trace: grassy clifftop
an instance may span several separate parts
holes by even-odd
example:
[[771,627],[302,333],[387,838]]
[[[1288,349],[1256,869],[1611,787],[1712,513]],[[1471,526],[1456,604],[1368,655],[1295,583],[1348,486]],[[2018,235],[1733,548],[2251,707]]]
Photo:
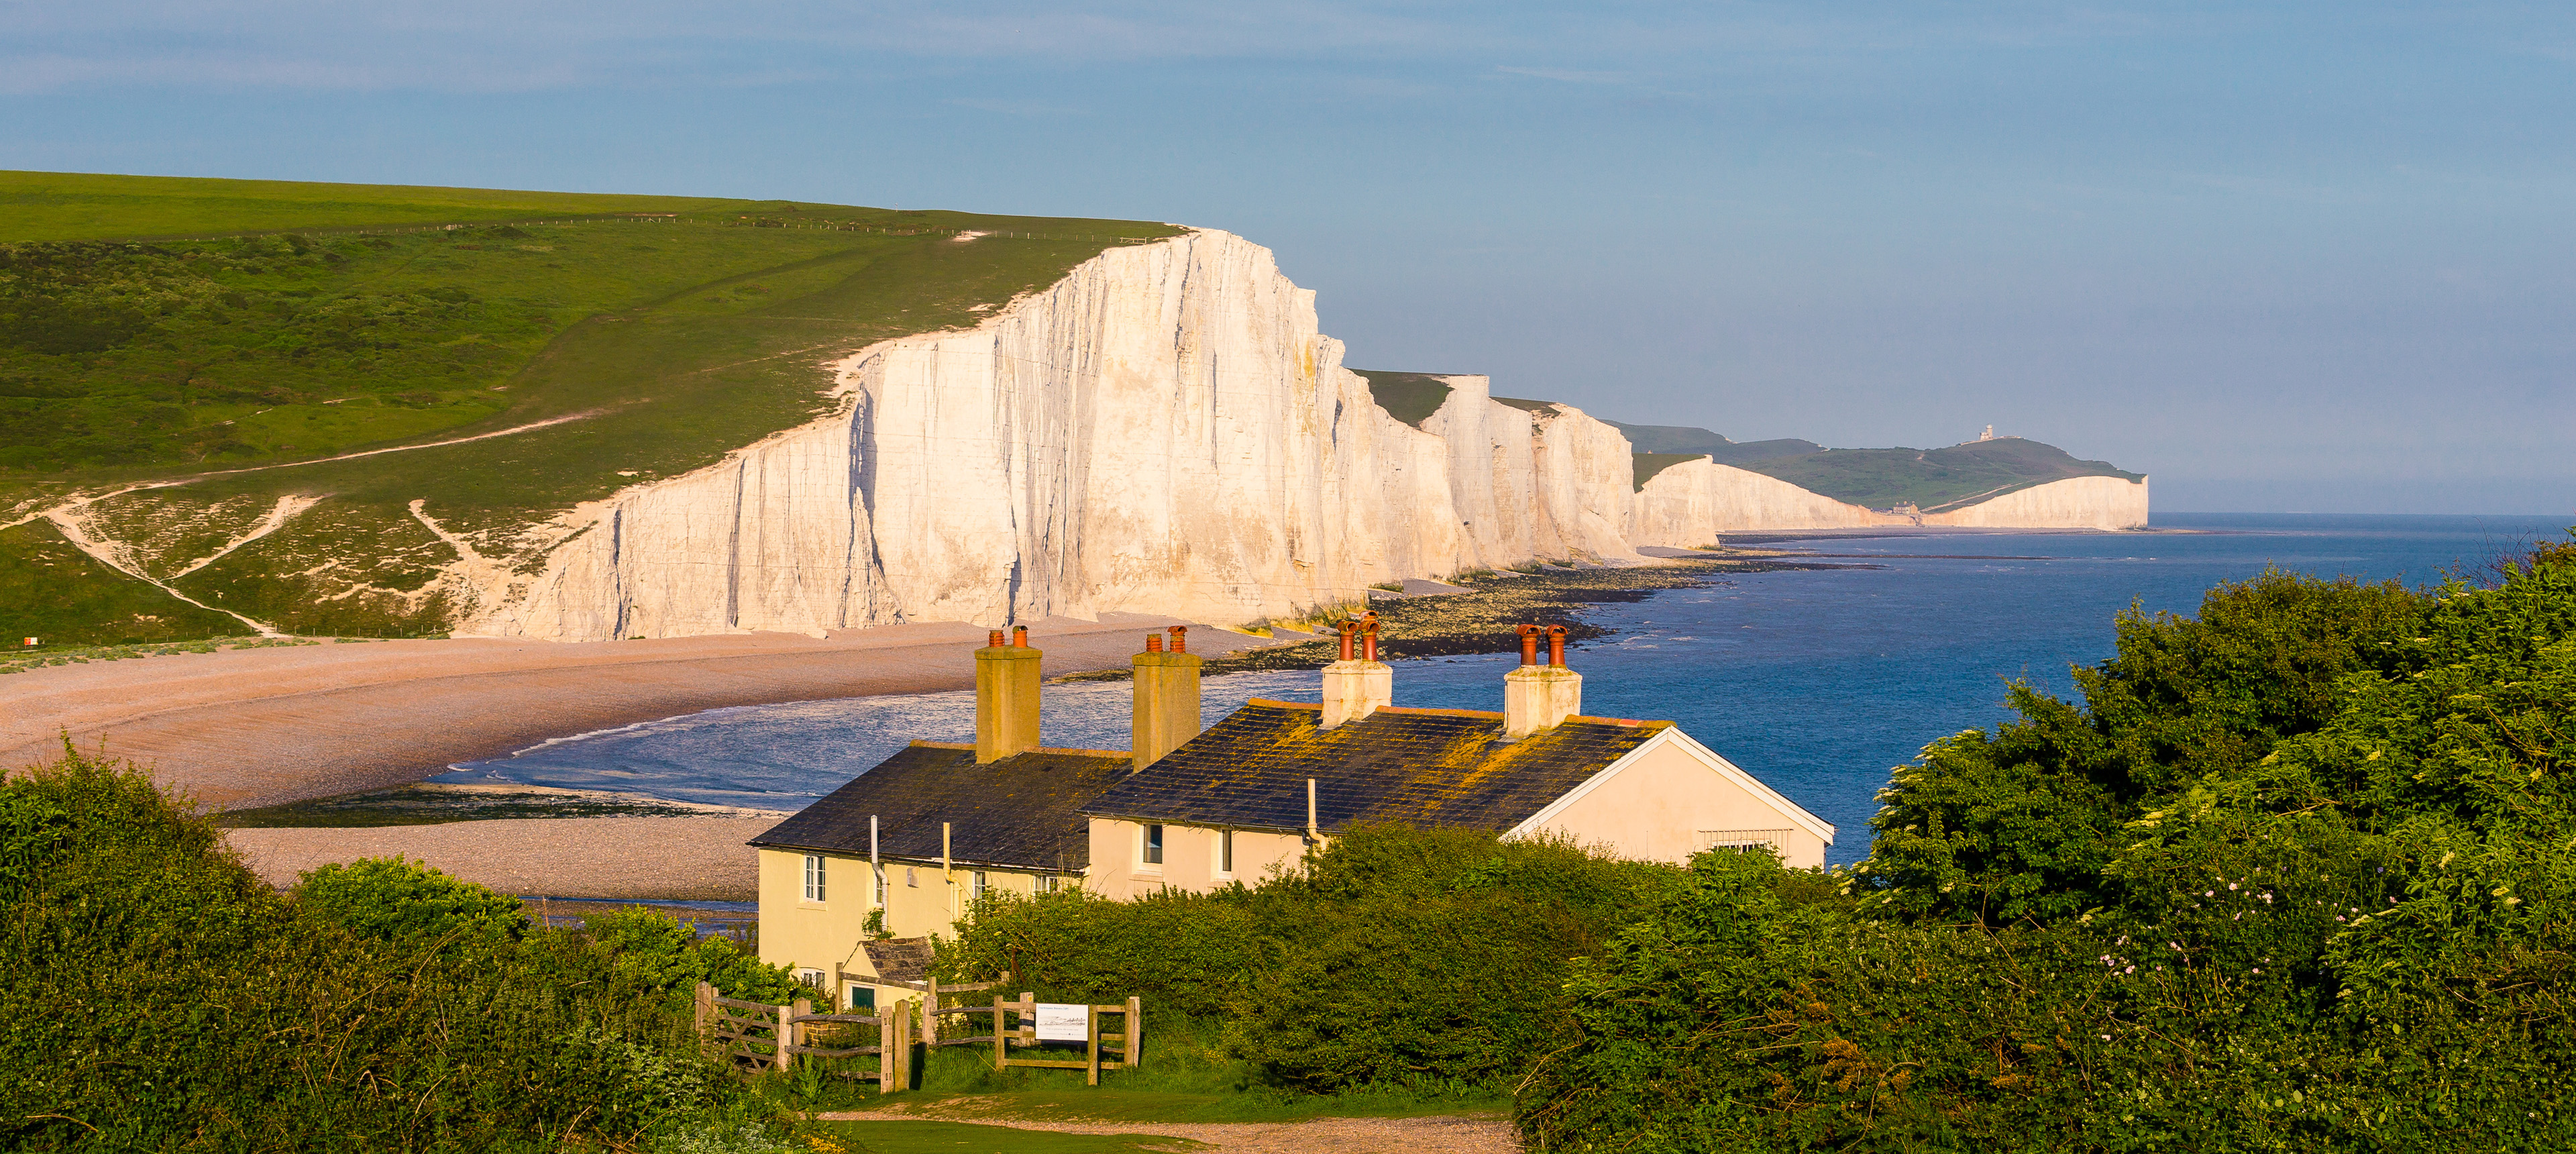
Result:
[[1772,476],[1840,501],[1880,509],[1911,502],[1926,512],[1942,511],[2058,480],[2084,476],[2109,476],[2137,482],[2144,475],[2122,471],[2105,462],[2080,460],[2053,446],[2021,438],[2010,437],[1937,449],[1838,449],[1738,463],[1738,467]]
[[[101,642],[204,634],[190,624],[232,613],[297,633],[441,632],[449,611],[426,587],[458,549],[437,530],[476,538],[505,555],[511,530],[641,479],[685,472],[823,411],[829,361],[885,338],[968,325],[1107,248],[1178,233],[1149,222],[1009,217],[797,203],[14,173],[0,179],[0,527],[0,575],[20,574],[0,608],[0,634]],[[120,544],[126,570],[68,561],[61,531],[36,515],[109,490],[176,480],[80,506],[79,521]]]

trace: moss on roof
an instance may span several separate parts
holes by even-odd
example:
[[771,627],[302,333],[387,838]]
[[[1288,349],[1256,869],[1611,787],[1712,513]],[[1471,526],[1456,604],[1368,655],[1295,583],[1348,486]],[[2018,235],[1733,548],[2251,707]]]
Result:
[[1329,730],[1320,727],[1320,705],[1256,699],[1143,771],[1125,779],[1080,808],[1087,815],[1199,825],[1288,830],[1305,828],[1308,779],[1315,780],[1319,826],[1327,832],[1367,823],[1391,822],[1417,826],[1509,830],[1668,728],[1672,723],[1578,717],[1516,741],[1505,741],[1500,712],[1388,708]]
[[863,857],[869,853],[870,817],[878,818],[878,849],[883,857],[925,862],[940,860],[942,823],[952,826],[950,843],[957,864],[1077,873],[1088,865],[1088,831],[1078,808],[1129,773],[1132,758],[1125,752],[1042,748],[978,766],[972,745],[917,741],[749,843],[758,847],[808,850]]

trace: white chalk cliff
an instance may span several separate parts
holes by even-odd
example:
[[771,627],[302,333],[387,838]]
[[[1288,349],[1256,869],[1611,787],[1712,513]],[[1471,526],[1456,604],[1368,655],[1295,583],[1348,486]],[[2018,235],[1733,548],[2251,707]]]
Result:
[[2101,475],[2064,478],[2017,490],[1951,511],[1907,514],[1879,511],[1839,501],[1775,478],[1702,458],[1664,468],[1642,486],[1635,502],[1627,536],[1634,545],[1686,548],[1713,543],[1723,534],[1766,531],[1918,526],[2119,530],[2142,528],[2149,523],[2149,482]]
[[[1313,294],[1282,277],[1268,249],[1204,229],[1164,241],[1111,249],[972,329],[878,343],[836,365],[838,409],[693,473],[632,488],[559,517],[541,574],[491,566],[451,571],[459,603],[472,607],[458,632],[569,640],[674,636],[749,629],[807,631],[929,620],[978,622],[1136,610],[1226,622],[1292,617],[1359,600],[1374,583],[1552,558],[1641,563],[1635,545],[1702,545],[1728,529],[1877,525],[1879,516],[1767,477],[1702,461],[1668,468],[1637,492],[1629,444],[1616,429],[1566,405],[1523,408],[1491,400],[1484,377],[1450,377],[1447,401],[1416,429],[1386,413],[1317,325]],[[2131,505],[2061,482],[2001,497],[1992,525],[2026,513],[2104,529],[2144,522],[2144,484]]]

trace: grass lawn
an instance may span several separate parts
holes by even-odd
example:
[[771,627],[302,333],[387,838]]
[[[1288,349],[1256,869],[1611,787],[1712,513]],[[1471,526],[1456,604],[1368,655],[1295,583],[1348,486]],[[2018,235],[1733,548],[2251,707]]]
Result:
[[92,240],[258,231],[514,220],[546,215],[685,212],[745,203],[720,199],[146,176],[0,171],[0,242]]
[[[885,338],[971,325],[1018,294],[1044,288],[1104,248],[1178,232],[1145,222],[1006,217],[807,204],[16,173],[0,175],[0,371],[0,525],[43,508],[66,492],[189,475],[193,484],[137,492],[90,506],[91,533],[128,545],[131,564],[198,599],[293,633],[377,636],[444,632],[452,609],[427,586],[457,554],[422,518],[452,533],[493,532],[484,545],[506,560],[517,530],[636,481],[686,472],[825,410],[829,362]],[[83,586],[37,602],[0,601],[0,630],[96,644],[151,639],[134,621],[242,628],[102,566],[72,574],[37,535],[0,537],[0,575],[43,569]],[[105,243],[113,237],[476,219],[524,222],[404,232],[253,236],[147,244]],[[336,455],[461,438],[560,418],[566,422],[502,438],[334,461]],[[285,496],[321,498],[271,533],[207,561],[259,527]],[[671,213],[535,225],[531,213]],[[958,229],[994,234],[961,243]]]

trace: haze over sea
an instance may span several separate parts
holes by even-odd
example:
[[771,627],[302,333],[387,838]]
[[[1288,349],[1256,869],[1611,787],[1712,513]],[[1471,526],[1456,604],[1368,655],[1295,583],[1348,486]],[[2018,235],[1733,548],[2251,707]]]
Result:
[[[2072,693],[2069,665],[2096,663],[2113,653],[2115,614],[2135,602],[2152,611],[2195,612],[2206,589],[2278,566],[2292,571],[2429,585],[2454,572],[2469,576],[2502,553],[2566,532],[2567,517],[2176,514],[2156,516],[2159,534],[2006,533],[1825,540],[1802,544],[1853,568],[1747,574],[1591,611],[1615,636],[1578,648],[1568,660],[1583,676],[1587,714],[1676,720],[1693,736],[1840,829],[1828,860],[1842,864],[1866,855],[1875,792],[1927,742],[1969,728],[1990,728],[2012,716],[2002,706],[2008,681],[2019,677],[2060,696]],[[971,691],[721,709],[560,740],[434,779],[619,792],[684,802],[785,810],[801,808],[915,739],[972,740]],[[1512,654],[1397,662],[1394,700],[1405,706],[1497,709]],[[1126,749],[1129,735],[1129,685],[1118,682],[1047,686],[1043,728],[1049,746]],[[1252,697],[1316,700],[1320,673],[1291,670],[1207,678],[1203,702],[1210,722]]]

